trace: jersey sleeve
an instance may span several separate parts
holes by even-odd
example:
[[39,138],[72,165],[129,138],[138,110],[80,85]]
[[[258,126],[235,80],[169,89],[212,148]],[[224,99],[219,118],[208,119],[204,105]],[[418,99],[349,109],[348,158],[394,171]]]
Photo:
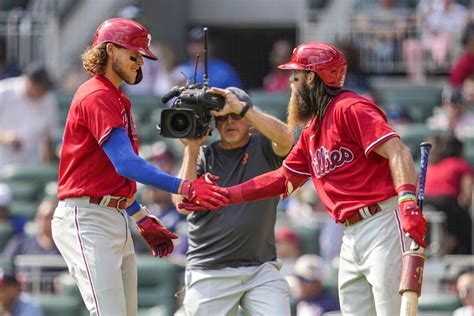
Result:
[[311,176],[310,171],[310,161],[308,160],[310,156],[309,152],[308,143],[307,143],[310,132],[310,128],[305,128],[302,133],[295,147],[294,146],[283,163],[283,167],[294,174],[306,176]]
[[368,101],[354,103],[345,110],[342,116],[343,128],[345,134],[353,141],[362,147],[366,156],[369,156],[372,150],[391,138],[395,137],[399,137],[393,129],[388,123],[384,113],[375,105]]
[[100,146],[107,140],[112,129],[119,127],[125,127],[124,120],[126,116],[125,110],[114,96],[104,91],[99,90],[89,95],[83,100],[81,104],[84,120],[87,127]]

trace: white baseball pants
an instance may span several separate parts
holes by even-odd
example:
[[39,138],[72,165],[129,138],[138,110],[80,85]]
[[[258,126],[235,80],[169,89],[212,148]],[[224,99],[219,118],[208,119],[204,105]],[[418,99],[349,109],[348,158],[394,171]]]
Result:
[[74,198],[60,201],[55,211],[52,222],[53,239],[67,264],[71,275],[76,281],[86,306],[92,316],[137,316],[137,272],[135,255],[126,213],[113,208],[104,207],[89,203],[88,198]]
[[382,211],[351,226],[345,228],[340,256],[339,274],[338,278],[341,313],[345,316],[392,316],[400,314],[401,297],[398,292],[402,268],[402,255],[408,242],[402,230],[398,208],[397,197],[379,203]]

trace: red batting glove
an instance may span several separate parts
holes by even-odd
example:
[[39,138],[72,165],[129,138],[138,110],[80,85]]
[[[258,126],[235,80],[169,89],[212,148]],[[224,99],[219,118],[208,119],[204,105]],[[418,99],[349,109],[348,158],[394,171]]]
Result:
[[397,189],[399,193],[399,197],[398,199],[400,212],[401,216],[402,228],[409,236],[412,239],[419,245],[426,249],[427,245],[424,239],[427,229],[427,223],[419,207],[416,202],[415,191],[414,193],[415,186],[411,185],[404,185]]
[[181,194],[185,196],[189,202],[190,202],[203,207],[195,210],[210,210],[214,211],[224,206],[228,205],[229,201],[228,197],[228,190],[220,187],[215,184],[215,181],[220,177],[207,173],[196,180],[192,181],[185,179],[181,189]]
[[176,239],[179,237],[171,232],[167,230],[155,216],[151,215],[147,215],[136,223],[141,235],[146,241],[151,249],[152,253],[155,257],[159,255],[160,258],[164,257],[172,253],[174,246],[172,239]]

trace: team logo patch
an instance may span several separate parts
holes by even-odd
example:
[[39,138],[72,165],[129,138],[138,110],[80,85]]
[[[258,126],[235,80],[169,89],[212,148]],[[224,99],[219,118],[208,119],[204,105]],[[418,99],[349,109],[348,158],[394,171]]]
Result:
[[320,146],[312,155],[312,164],[313,170],[315,174],[318,179],[336,169],[342,166],[346,163],[351,162],[354,158],[354,154],[349,149],[344,147],[340,147],[339,149],[330,151],[323,146]]
[[248,159],[249,157],[248,153],[245,153],[242,160],[242,164],[245,165],[248,163]]

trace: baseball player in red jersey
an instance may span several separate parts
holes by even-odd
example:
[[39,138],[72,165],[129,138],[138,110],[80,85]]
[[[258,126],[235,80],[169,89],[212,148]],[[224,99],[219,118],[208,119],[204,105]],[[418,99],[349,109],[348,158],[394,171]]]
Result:
[[120,83],[137,84],[142,78],[143,56],[156,61],[157,57],[149,50],[151,37],[145,27],[129,19],[116,18],[105,21],[98,27],[92,46],[82,54],[83,67],[94,76],[79,87],[72,101],[65,128],[59,168],[58,191],[59,203],[52,221],[53,238],[68,266],[70,274],[75,278],[84,301],[91,315],[137,315],[137,280],[136,261],[127,216],[131,216],[135,220],[141,234],[150,247],[154,256],[166,256],[173,251],[173,239],[178,237],[165,229],[162,224],[135,200],[136,181],[177,194],[183,195],[197,203],[215,209],[227,202],[225,190],[212,184],[213,177],[202,177],[194,181],[184,180],[170,176],[139,157],[137,133],[131,112],[131,102],[119,89]]
[[[239,185],[228,188],[230,203],[239,203],[281,194],[284,198],[311,177],[316,190],[332,218],[345,227],[340,256],[338,284],[342,315],[383,315],[388,316],[399,315],[401,299],[398,290],[402,268],[402,257],[406,243],[404,232],[425,248],[426,222],[416,204],[415,191],[416,176],[411,153],[388,123],[384,114],[374,103],[350,91],[342,90],[347,67],[345,57],[337,48],[325,43],[311,42],[299,45],[294,51],[290,62],[278,68],[292,70],[290,79],[292,92],[288,112],[290,126],[304,126],[300,139],[288,156],[279,170],[262,175]],[[198,211],[203,207],[185,201],[179,208]],[[228,91],[216,89],[212,92],[229,95]]]

